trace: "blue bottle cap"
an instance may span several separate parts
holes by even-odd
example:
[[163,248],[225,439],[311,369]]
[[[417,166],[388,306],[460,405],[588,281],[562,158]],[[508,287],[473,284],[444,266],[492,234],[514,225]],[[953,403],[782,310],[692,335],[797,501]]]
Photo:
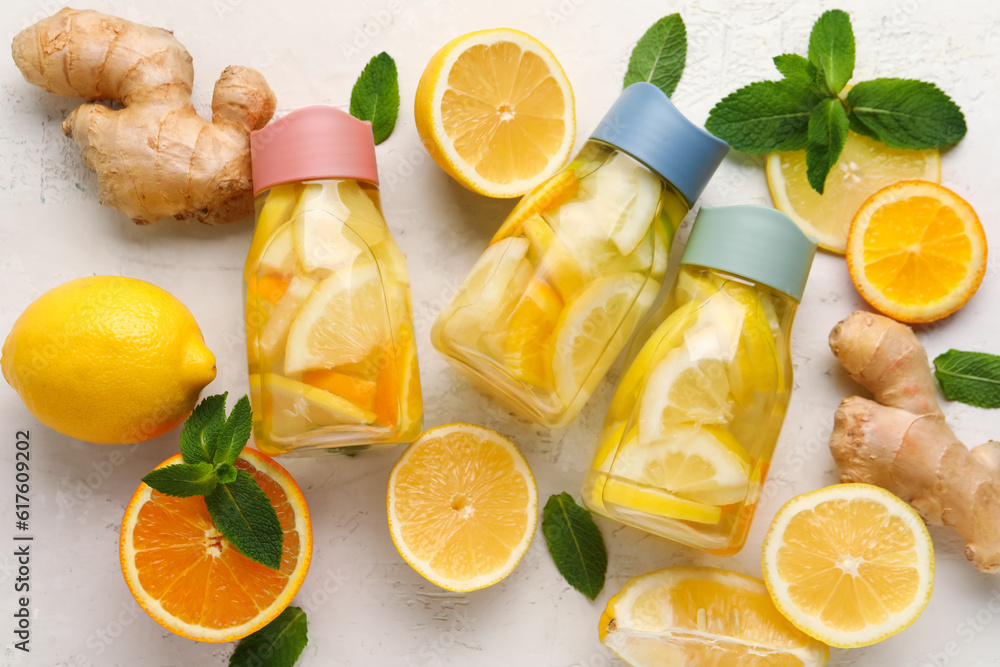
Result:
[[602,119],[590,138],[616,146],[645,164],[677,188],[690,206],[696,201],[729,150],[728,144],[712,135],[683,116],[660,89],[648,82],[636,82],[625,89]]
[[754,205],[734,205],[724,207],[702,208],[694,221],[681,263],[712,268],[764,284],[789,296],[797,302],[801,300],[817,246],[816,239],[805,234],[787,215],[770,207]]

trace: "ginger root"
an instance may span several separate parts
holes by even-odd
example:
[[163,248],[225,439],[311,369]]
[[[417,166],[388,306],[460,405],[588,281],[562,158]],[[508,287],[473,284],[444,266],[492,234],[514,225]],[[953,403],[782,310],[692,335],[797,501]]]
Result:
[[1000,572],[1000,443],[991,441],[969,450],[950,430],[938,405],[935,386],[926,352],[910,328],[883,316],[857,311],[834,327],[829,340],[831,349],[852,378],[873,392],[874,401],[854,396],[843,400],[837,411],[829,445],[844,482],[862,482],[882,486],[913,506],[929,524],[953,526],[966,542],[966,555],[981,571]]
[[193,75],[192,58],[170,31],[142,25],[89,10],[75,10],[67,8],[21,31],[12,42],[12,58],[26,80],[54,94],[120,102],[125,108],[113,109],[97,103],[77,107],[64,121],[61,129],[80,146],[85,163],[98,174],[100,203],[126,213],[138,224],[148,224],[168,215],[180,219],[195,218],[206,224],[228,223],[253,214],[249,143],[249,131],[263,127],[275,112],[275,96],[260,73],[248,67],[230,66],[224,70],[214,88],[211,123],[198,115],[191,102]]

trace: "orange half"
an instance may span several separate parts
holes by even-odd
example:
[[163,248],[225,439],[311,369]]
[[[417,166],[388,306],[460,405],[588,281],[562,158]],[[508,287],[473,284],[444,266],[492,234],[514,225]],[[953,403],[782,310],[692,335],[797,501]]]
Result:
[[952,313],[966,303],[977,290],[984,276],[987,256],[987,244],[984,230],[973,208],[963,199],[947,188],[927,181],[902,181],[878,191],[863,204],[853,219],[847,241],[847,260],[851,278],[863,298],[878,311],[901,322],[913,323],[934,321]]
[[[207,642],[232,642],[255,632],[279,615],[290,603],[302,584],[311,560],[312,538],[309,513],[300,490],[287,471],[268,457],[250,448],[245,448],[236,464],[236,468],[250,472],[274,505],[284,533],[284,550],[280,567],[275,570],[253,561],[237,551],[215,528],[202,496],[182,498],[163,495],[143,483],[133,495],[123,519],[120,544],[120,560],[127,585],[140,606],[158,623],[172,632],[190,639]],[[183,457],[179,453],[158,467],[181,463]]]

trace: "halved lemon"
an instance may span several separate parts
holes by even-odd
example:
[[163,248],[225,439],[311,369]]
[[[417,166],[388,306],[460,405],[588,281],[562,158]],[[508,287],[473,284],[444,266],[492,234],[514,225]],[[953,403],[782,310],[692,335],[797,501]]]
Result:
[[[270,458],[248,447],[243,450],[235,466],[251,474],[274,506],[283,531],[283,556],[277,571],[251,560],[235,549],[216,529],[202,496],[178,497],[164,495],[141,483],[129,503],[122,522],[119,552],[124,578],[137,603],[161,626],[181,636],[204,642],[233,642],[263,627],[281,613],[294,598],[308,572],[312,551],[312,533],[309,513],[302,493],[287,471]],[[179,453],[158,467],[182,463]]]
[[418,84],[415,105],[416,128],[427,150],[440,167],[468,189],[492,197],[516,197],[522,195],[556,172],[567,160],[574,141],[575,123],[573,92],[568,80],[552,52],[530,35],[508,28],[498,28],[465,34],[449,42],[431,58]]
[[848,230],[855,213],[866,199],[881,188],[903,180],[914,179],[941,182],[940,157],[937,149],[921,150],[893,149],[874,139],[849,131],[842,153],[827,178],[822,196],[808,184],[805,150],[773,153],[768,156],[766,171],[768,184],[775,208],[787,214],[808,234],[817,237],[820,247],[833,252],[845,254]]
[[821,667],[829,658],[828,648],[795,628],[775,608],[762,581],[739,573],[706,567],[671,567],[631,579],[609,602],[599,622],[599,636],[602,643],[633,667],[703,667],[721,665],[736,667]]
[[391,471],[388,484],[387,509],[390,534],[399,553],[416,571],[431,582],[448,590],[462,592],[476,590],[496,583],[512,572],[529,547],[537,524],[538,506],[536,485],[528,464],[514,443],[493,430],[470,424],[450,424],[428,430],[406,449]]
[[331,368],[363,360],[378,346],[388,340],[389,322],[385,294],[376,262],[363,260],[342,268],[316,285],[299,309],[288,329],[284,369],[287,375],[318,369]]
[[912,323],[933,321],[951,314],[967,302],[977,290],[985,273],[987,254],[986,236],[975,211],[964,199],[945,187],[925,181],[904,181],[880,190],[864,203],[852,222],[847,248],[847,262],[851,278],[863,298],[877,310],[899,321]]
[[914,509],[885,489],[867,484],[838,484],[797,496],[786,503],[777,513],[765,537],[762,552],[763,577],[778,609],[799,629],[832,646],[848,648],[870,645],[900,632],[913,623],[926,607],[932,592],[934,569],[933,544],[923,521]]

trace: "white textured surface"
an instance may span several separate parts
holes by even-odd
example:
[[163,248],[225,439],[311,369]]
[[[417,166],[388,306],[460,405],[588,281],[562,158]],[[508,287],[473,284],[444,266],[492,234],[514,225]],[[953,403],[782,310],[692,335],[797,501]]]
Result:
[[[512,418],[461,380],[429,344],[429,325],[512,205],[467,193],[429,161],[414,130],[412,100],[419,74],[434,50],[459,33],[502,25],[523,29],[546,43],[561,61],[576,91],[579,146],[619,91],[632,45],[650,24],[665,13],[681,11],[689,30],[688,66],[673,100],[699,123],[719,98],[751,80],[776,76],[769,57],[787,51],[804,53],[811,24],[821,11],[836,5],[851,11],[858,42],[857,77],[908,76],[937,82],[960,103],[968,118],[969,136],[943,158],[943,183],[971,201],[985,224],[991,245],[1000,249],[995,159],[1000,152],[996,122],[1000,99],[1000,11],[992,1],[941,4],[927,0],[811,2],[784,0],[649,2],[600,2],[596,0],[505,0],[501,2],[447,2],[190,0],[183,2],[96,2],[97,9],[173,30],[195,58],[198,110],[206,111],[214,79],[228,63],[259,67],[277,93],[279,114],[316,102],[345,106],[354,80],[368,57],[386,49],[399,63],[402,106],[396,132],[378,150],[386,216],[409,260],[428,427],[461,419],[497,428],[519,443],[536,473],[541,499],[566,489],[576,496],[619,371],[603,383],[580,418],[568,429],[551,432]],[[427,583],[399,558],[385,529],[385,481],[398,451],[320,461],[296,459],[285,463],[301,484],[314,517],[315,552],[312,567],[297,602],[309,611],[310,642],[299,665],[618,665],[597,640],[597,620],[608,599],[632,576],[673,564],[701,563],[760,576],[759,546],[772,515],[787,498],[838,479],[826,442],[839,398],[856,391],[828,351],[825,338],[834,323],[861,305],[839,257],[818,255],[794,331],[795,391],[766,491],[746,548],[734,558],[710,557],[602,519],[610,560],[607,587],[595,603],[566,586],[551,562],[540,534],[519,568],[506,581],[477,593],[453,595]],[[123,511],[142,474],[176,451],[177,432],[135,447],[111,448],[69,440],[38,424],[4,383],[0,399],[0,665],[105,666],[225,665],[232,647],[194,643],[166,632],[139,610],[121,578],[116,545]],[[25,83],[7,56],[0,57],[0,285],[0,333],[6,334],[18,314],[43,291],[84,274],[125,274],[166,287],[192,309],[219,361],[219,375],[207,392],[246,392],[239,273],[252,232],[249,222],[216,229],[167,221],[143,229],[96,204],[96,181],[58,125],[77,101],[57,98]],[[865,650],[832,650],[831,666],[1000,665],[1000,576],[981,575],[967,561],[953,532],[932,528],[938,566],[935,593],[924,615],[907,632]],[[16,429],[30,429],[32,446],[32,653],[13,651],[13,443]],[[997,351],[997,260],[992,258],[981,290],[961,312],[921,336],[932,357],[950,348]],[[725,164],[701,200],[710,205],[770,202],[758,158],[734,154]],[[970,445],[997,436],[997,414],[948,403],[948,420]],[[5,44],[16,31],[58,8],[58,2],[7,1],[0,22]]]

